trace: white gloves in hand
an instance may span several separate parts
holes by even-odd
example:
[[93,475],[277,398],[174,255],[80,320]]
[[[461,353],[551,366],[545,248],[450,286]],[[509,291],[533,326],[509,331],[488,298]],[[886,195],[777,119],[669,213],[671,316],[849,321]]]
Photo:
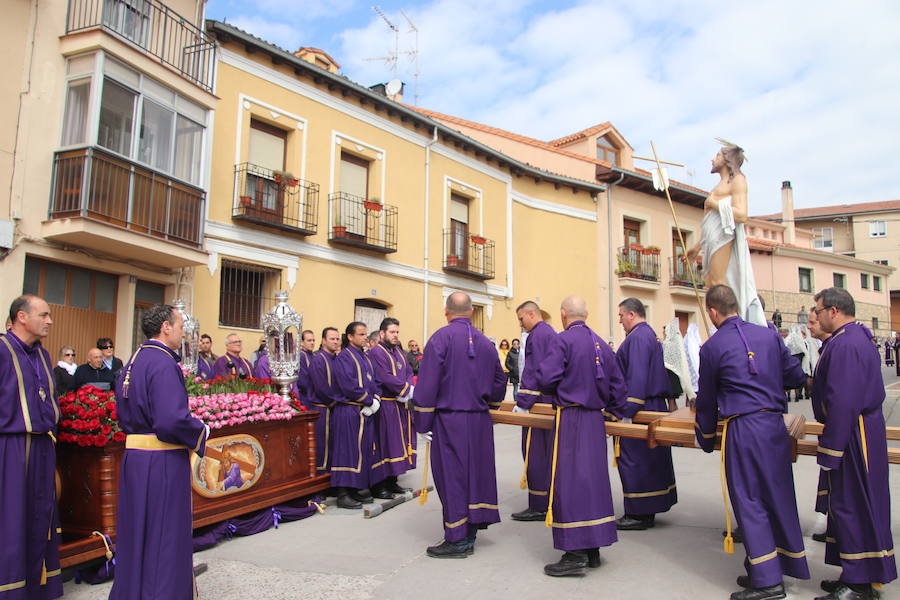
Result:
[[433,436],[431,431],[417,434],[421,443],[428,443],[432,442],[432,440]]
[[630,424],[633,422],[632,419],[633,418],[624,417],[619,421],[622,423],[626,423]]
[[516,405],[511,409],[513,413],[527,414],[530,412],[529,409],[518,407],[520,406]]
[[378,398],[373,398],[372,404],[369,406],[365,406],[361,409],[361,413],[365,416],[371,416],[379,410],[380,406],[380,402]]

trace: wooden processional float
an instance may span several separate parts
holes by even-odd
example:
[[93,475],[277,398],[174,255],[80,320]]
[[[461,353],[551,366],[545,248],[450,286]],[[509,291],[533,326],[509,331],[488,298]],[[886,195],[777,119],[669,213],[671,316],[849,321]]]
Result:
[[[695,437],[695,416],[692,409],[685,407],[670,413],[664,412],[642,411],[636,413],[632,423],[606,422],[606,434],[627,438],[646,440],[649,447],[664,445],[675,445],[698,448]],[[554,428],[555,410],[553,406],[542,404],[535,404],[529,413],[515,413],[511,412],[515,403],[511,401],[504,401],[499,410],[490,410],[493,422],[549,430]],[[792,439],[792,457],[795,462],[798,455],[815,456],[818,443],[817,438],[823,431],[823,425],[817,422],[807,422],[803,415],[784,413],[785,428]],[[888,446],[888,459],[891,464],[900,464],[900,448]],[[887,440],[900,440],[900,427],[886,427]],[[720,420],[717,433],[716,449],[720,448],[722,425]],[[804,439],[812,435],[814,439]]]

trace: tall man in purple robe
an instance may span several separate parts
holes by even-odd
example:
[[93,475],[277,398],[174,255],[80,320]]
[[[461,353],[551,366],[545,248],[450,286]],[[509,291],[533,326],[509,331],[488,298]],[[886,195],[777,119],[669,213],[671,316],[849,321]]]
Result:
[[197,374],[204,380],[208,380],[214,378],[214,366],[217,358],[212,351],[212,338],[207,334],[201,334],[199,342],[198,353]]
[[242,347],[242,341],[237,333],[231,333],[226,338],[226,354],[218,358],[214,363],[213,372],[214,377],[223,377],[232,376],[242,378],[255,376],[255,371],[251,362],[241,356]]
[[[372,484],[380,482],[383,478],[380,468],[374,468],[374,433],[371,416],[380,409],[380,401],[372,364],[364,351],[368,338],[366,324],[352,321],[346,328],[341,350],[333,364],[334,369],[332,375],[339,395],[332,410],[332,441],[331,482],[337,493],[338,505],[343,508],[360,508],[359,503],[369,503],[373,501],[368,489]],[[390,498],[393,494],[381,494]]]
[[2,536],[0,547],[0,600],[47,600],[60,597],[63,593],[59,558],[60,528],[55,493],[55,442],[59,414],[51,358],[40,342],[48,335],[51,322],[49,305],[38,296],[27,295],[14,299],[9,310],[10,328],[0,338],[0,435],[0,529]]
[[847,290],[831,287],[815,295],[815,311],[823,330],[832,334],[822,351],[813,381],[813,406],[815,418],[825,426],[818,443],[817,462],[826,473],[828,489],[828,516],[825,563],[842,567],[837,581],[822,581],[822,588],[830,593],[822,598],[829,600],[867,600],[876,596],[871,584],[885,584],[897,578],[891,529],[891,508],[885,424],[882,408],[885,395],[878,350],[871,342],[872,333],[855,320],[855,302]]
[[402,494],[410,489],[399,487],[398,476],[411,469],[411,444],[406,419],[401,415],[400,407],[406,405],[413,395],[413,372],[399,343],[399,320],[388,316],[380,324],[380,342],[367,353],[373,365],[382,404],[380,410],[373,416],[376,445],[376,465],[380,465],[385,478],[382,484],[371,491],[376,495],[383,489],[392,494]]
[[[785,597],[783,575],[808,580],[809,574],[796,505],[791,459],[791,443],[782,418],[786,410],[785,387],[795,387],[806,379],[798,359],[792,356],[778,333],[768,328],[743,321],[738,315],[738,300],[730,287],[716,284],[706,294],[706,310],[718,331],[700,348],[699,391],[696,403],[696,439],[705,452],[713,452],[719,418],[724,418],[722,461],[729,496],[747,554],[744,564],[748,574],[737,577],[737,584],[745,589],[731,594],[731,600],[773,600]],[[725,551],[734,552],[729,519]]]
[[154,305],[145,312],[141,325],[146,340],[123,369],[115,388],[120,425],[127,435],[121,466],[117,512],[117,553],[116,574],[109,600],[189,600],[197,596],[192,567],[192,531],[190,453],[204,454],[210,428],[189,413],[187,394],[177,352],[183,339],[183,319],[181,313],[169,305]]
[[[527,343],[525,349],[525,367],[521,373],[514,412],[529,412],[535,403],[552,405],[554,400],[553,395],[542,394],[537,384],[536,376],[538,367],[551,348],[557,335],[554,329],[544,321],[539,305],[532,301],[526,301],[517,307],[516,314],[521,327],[527,334]],[[535,428],[522,428],[522,449],[523,457],[526,462],[525,476],[528,493],[528,508],[510,515],[514,520],[525,521],[544,521],[547,511],[553,451],[553,432]]]
[[473,553],[477,532],[500,520],[498,509],[493,429],[489,408],[499,406],[506,392],[507,379],[494,344],[472,325],[473,306],[470,297],[462,292],[453,292],[447,298],[444,311],[448,324],[432,335],[426,346],[420,367],[414,401],[415,427],[431,445],[431,467],[436,489],[442,504],[444,540],[441,544],[427,548],[427,555],[436,558],[465,558]]
[[298,356],[298,379],[294,386],[299,400],[303,405],[308,407],[314,396],[310,372],[315,346],[315,336],[313,331],[308,329],[301,332],[301,337],[300,352]]
[[617,536],[607,461],[605,415],[617,419],[624,418],[625,402],[625,382],[613,352],[607,344],[584,323],[588,313],[584,298],[572,295],[563,300],[560,311],[564,330],[556,338],[537,369],[538,390],[555,396],[556,417],[554,434],[556,445],[552,467],[549,504],[546,523],[552,530],[554,548],[565,552],[557,563],[544,566],[544,573],[551,576],[583,575],[588,567],[600,567],[599,548],[617,542]]
[[[815,511],[823,516],[818,518],[817,525],[827,524],[827,520],[829,493],[827,472],[820,469],[815,506]],[[813,370],[814,377],[818,366],[818,358],[822,353],[831,335],[823,329],[816,313],[815,305],[808,312],[807,327],[812,338],[821,342]],[[826,531],[814,532],[811,536],[812,540],[822,543],[826,543],[827,539]],[[813,378],[808,380],[807,388],[811,391]]]
[[[668,511],[678,500],[670,446],[649,448],[645,440],[623,438],[619,440],[620,454],[617,460],[624,496],[624,516],[617,521],[617,530],[644,530],[654,526],[656,514]],[[627,389],[626,417],[631,420],[639,410],[667,412],[670,389],[668,374],[664,365],[663,350],[652,327],[646,321],[645,307],[639,299],[631,297],[624,300],[618,305],[619,320],[627,335],[616,353],[617,362],[625,377]]]
[[[340,401],[341,394],[334,377],[335,368],[334,363],[342,345],[339,331],[333,327],[326,327],[322,332],[321,349],[312,355],[309,373],[312,393],[309,402],[310,409],[318,412],[318,418],[315,423],[316,441],[317,470],[319,474],[330,471],[332,456],[332,412],[336,403]],[[338,506],[344,508],[361,508],[361,503],[354,500],[347,495],[338,498],[339,502]]]

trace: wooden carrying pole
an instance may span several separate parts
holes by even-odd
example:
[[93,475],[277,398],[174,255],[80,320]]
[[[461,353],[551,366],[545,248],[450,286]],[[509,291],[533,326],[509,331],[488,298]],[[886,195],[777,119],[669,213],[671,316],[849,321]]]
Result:
[[[688,250],[682,232],[678,223],[673,201],[670,195],[668,183],[662,175],[662,165],[655,148],[654,141],[650,142],[651,147],[665,195],[668,201],[675,226],[681,245],[685,252],[685,261],[691,280],[692,286],[694,290],[700,313],[701,314],[708,334],[710,327],[705,308],[701,299],[697,288],[696,275],[691,261],[687,260],[686,254]],[[673,261],[678,260],[678,257],[673,257]]]

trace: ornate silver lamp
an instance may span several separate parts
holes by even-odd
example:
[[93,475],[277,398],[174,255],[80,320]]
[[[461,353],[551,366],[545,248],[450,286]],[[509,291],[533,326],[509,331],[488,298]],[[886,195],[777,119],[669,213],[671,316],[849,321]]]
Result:
[[184,334],[181,345],[182,365],[193,374],[197,374],[200,330],[199,321],[190,315],[185,309],[185,303],[182,299],[177,299],[171,304],[175,309],[180,312],[183,318],[184,322],[183,328]]
[[298,369],[298,356],[299,348],[297,343],[303,320],[302,315],[298,313],[287,303],[288,295],[287,291],[279,291],[274,295],[277,303],[272,309],[261,318],[261,327],[264,331],[266,339],[266,349],[272,381],[280,387],[281,395],[287,399],[290,393],[291,385],[297,381]]

